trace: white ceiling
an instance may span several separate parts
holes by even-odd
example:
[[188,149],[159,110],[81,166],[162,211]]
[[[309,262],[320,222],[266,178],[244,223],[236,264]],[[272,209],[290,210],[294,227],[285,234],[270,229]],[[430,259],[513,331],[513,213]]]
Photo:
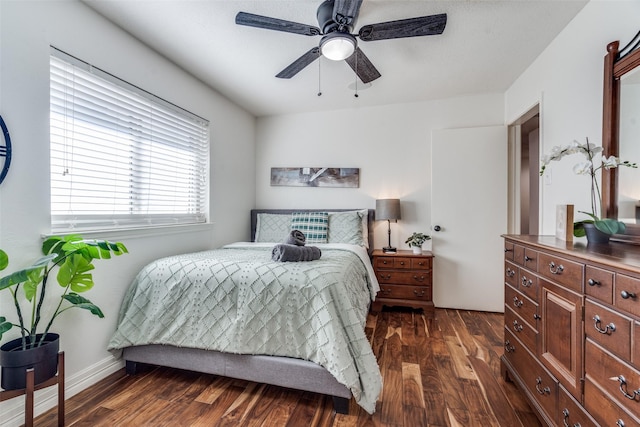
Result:
[[[482,93],[503,93],[584,6],[588,0],[412,0],[364,0],[354,32],[366,24],[443,13],[448,15],[447,27],[441,35],[358,43],[360,47],[383,76],[354,98],[355,74],[345,62],[335,62],[321,58],[289,80],[275,78],[276,74],[320,42],[320,36],[312,37],[235,25],[235,15],[241,11],[317,26],[316,11],[321,0],[255,0],[82,0],[89,6],[161,54],[256,116],[339,109],[412,102]],[[323,96],[317,96],[320,81]]]

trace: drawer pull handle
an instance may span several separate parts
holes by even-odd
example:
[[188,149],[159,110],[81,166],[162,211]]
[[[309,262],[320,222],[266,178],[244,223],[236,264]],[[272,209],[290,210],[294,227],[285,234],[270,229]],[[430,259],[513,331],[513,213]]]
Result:
[[524,261],[527,262],[531,261],[534,259],[526,255],[524,257]]
[[535,313],[534,312],[533,317],[536,320],[540,320],[542,318],[539,314]]
[[533,280],[529,279],[528,279],[524,276],[523,275],[521,282],[522,282],[522,286],[527,287],[531,287],[533,284]]
[[420,293],[419,294],[417,290],[413,290],[414,294],[418,297],[423,297],[425,295],[425,291],[423,290],[422,289]]
[[386,295],[390,295],[392,291],[392,289],[388,288],[390,289],[384,289],[383,287],[382,292]]
[[421,261],[419,262],[418,263],[419,266],[424,266],[425,264],[425,262]]
[[515,298],[514,296],[513,301],[514,306],[518,308],[522,306],[524,302],[522,301],[524,300],[519,300],[516,296]]
[[523,329],[523,325],[519,324],[517,320],[514,320],[513,323],[513,328],[515,332],[521,332]]
[[511,353],[515,351],[515,347],[512,345],[511,344],[509,340],[506,340],[505,343],[505,350],[507,353]]
[[634,299],[636,298],[636,294],[632,292],[624,291],[625,290],[621,291],[621,296],[623,299],[627,299],[631,298]]
[[509,268],[507,268],[506,271],[506,276],[509,277],[513,277],[515,275],[515,271]]
[[405,262],[404,261],[400,261],[399,264],[401,265],[405,265]]
[[569,411],[566,407],[562,412],[564,417],[563,421],[563,425],[566,427],[581,427],[581,425],[580,423],[576,423],[571,426],[570,425],[568,422],[569,416]]
[[385,264],[385,265],[389,263],[387,260],[382,260],[382,263]]
[[564,268],[565,267],[561,264],[557,266],[556,266],[554,262],[551,262],[549,265],[550,270],[551,274],[558,275],[559,275],[563,272]]
[[386,275],[382,274],[381,275],[382,279],[385,280],[389,280],[391,279],[391,275],[389,274]]
[[589,279],[588,281],[588,285],[593,286],[600,286],[601,284],[601,282],[597,280],[593,279]]
[[541,395],[548,394],[550,395],[551,394],[551,390],[548,386],[541,389],[540,386],[542,384],[542,380],[539,376],[536,380],[536,388],[537,392]]
[[513,249],[505,248],[504,251],[505,253],[509,252],[513,252]]
[[635,400],[636,396],[640,394],[640,390],[634,390],[631,395],[628,393],[627,388],[627,383],[625,378],[623,375],[619,375],[617,380],[621,383],[620,384],[619,388],[621,392],[627,399],[631,400]]
[[616,422],[616,426],[619,427],[625,427],[625,424],[623,420],[619,419]]
[[413,276],[414,280],[415,280],[419,282],[423,282],[425,280],[425,276],[419,276],[415,275]]
[[594,322],[595,320],[594,327],[599,333],[604,334],[610,334],[610,332],[614,332],[616,330],[616,326],[613,322],[605,326],[605,329],[601,329],[599,325],[601,324],[601,320],[599,316],[595,315],[593,318]]

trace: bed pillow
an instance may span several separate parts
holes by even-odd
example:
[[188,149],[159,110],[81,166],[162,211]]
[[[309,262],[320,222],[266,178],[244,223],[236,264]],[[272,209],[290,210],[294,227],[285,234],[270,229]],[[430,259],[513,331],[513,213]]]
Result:
[[346,243],[366,247],[363,237],[362,218],[362,213],[359,211],[349,211],[345,212],[329,212],[328,233],[328,243]]
[[294,212],[291,216],[290,230],[298,230],[305,234],[307,244],[320,243],[328,243],[328,212]]
[[281,214],[259,213],[257,215],[255,239],[255,242],[282,242],[289,234],[291,230],[291,214]]

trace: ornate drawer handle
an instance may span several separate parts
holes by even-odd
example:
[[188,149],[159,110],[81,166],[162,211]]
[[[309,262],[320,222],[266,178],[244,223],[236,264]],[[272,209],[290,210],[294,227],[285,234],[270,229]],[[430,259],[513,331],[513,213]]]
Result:
[[390,295],[392,291],[392,289],[384,289],[383,287],[382,292],[386,295]]
[[550,395],[551,394],[551,390],[548,386],[541,389],[540,386],[542,384],[542,380],[539,376],[536,380],[536,388],[537,392],[541,395],[548,394]]
[[623,420],[619,419],[616,422],[616,426],[619,427],[625,427],[625,424]]
[[593,286],[601,286],[601,282],[597,280],[593,279],[589,279],[588,281],[588,285]]
[[624,291],[625,290],[621,291],[621,296],[623,299],[627,299],[631,298],[634,299],[636,298],[636,294],[632,292]]
[[514,306],[518,308],[522,306],[524,302],[523,301],[518,299],[517,296],[514,296],[513,301]]
[[419,282],[423,282],[425,280],[425,276],[419,276],[415,275],[413,276],[414,280],[415,280]]
[[507,340],[505,342],[505,351],[508,353],[514,352],[516,350],[514,346],[510,344],[510,342],[511,341]]
[[506,271],[506,276],[509,277],[513,277],[515,275],[515,271],[509,268],[507,268]]
[[594,327],[599,333],[604,334],[610,334],[610,332],[615,332],[616,328],[615,324],[612,322],[604,327],[606,329],[602,329],[598,326],[601,324],[601,320],[599,316],[595,315],[593,318],[594,322],[595,320]]
[[425,291],[423,290],[422,289],[420,293],[419,294],[417,290],[413,290],[414,294],[418,297],[423,297],[425,295]]
[[527,262],[534,260],[534,259],[526,255],[524,257],[524,261]]
[[530,287],[533,285],[533,281],[532,279],[528,279],[524,276],[523,275],[521,282],[522,282],[522,286],[526,287]]
[[381,277],[385,280],[390,280],[391,278],[391,274],[386,274],[388,275],[381,274]]
[[517,320],[514,320],[513,323],[513,328],[515,332],[521,332],[523,329],[523,325],[519,324]]
[[619,388],[621,392],[627,399],[631,400],[635,400],[636,396],[636,395],[640,395],[640,389],[638,390],[634,390],[630,395],[627,391],[627,383],[625,378],[623,375],[619,375],[617,380],[621,383],[620,384]]
[[567,427],[581,427],[581,425],[580,423],[576,423],[572,425],[574,426],[570,426],[568,422],[569,416],[569,412],[567,408],[564,408],[562,412],[564,416],[563,423],[564,426]]
[[533,317],[536,320],[540,320],[542,318],[539,314],[535,313],[534,312]]
[[556,266],[554,262],[551,262],[549,265],[550,271],[552,274],[557,275],[561,274],[563,272],[564,268],[565,267],[561,264],[557,266]]

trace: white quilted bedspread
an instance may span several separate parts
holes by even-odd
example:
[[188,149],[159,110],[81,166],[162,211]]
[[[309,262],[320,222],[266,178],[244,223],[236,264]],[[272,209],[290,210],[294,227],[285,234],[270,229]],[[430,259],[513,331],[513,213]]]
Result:
[[350,389],[355,399],[367,412],[372,413],[381,390],[381,375],[370,345],[363,333],[369,304],[379,289],[365,250],[351,245],[321,245],[322,257],[318,261],[286,263],[271,261],[272,244],[235,244],[220,249],[169,257],[152,262],[140,272],[126,293],[120,313],[117,329],[109,344],[110,351],[136,345],[159,344],[216,350],[233,353],[285,356],[310,360],[323,366],[341,383]]

